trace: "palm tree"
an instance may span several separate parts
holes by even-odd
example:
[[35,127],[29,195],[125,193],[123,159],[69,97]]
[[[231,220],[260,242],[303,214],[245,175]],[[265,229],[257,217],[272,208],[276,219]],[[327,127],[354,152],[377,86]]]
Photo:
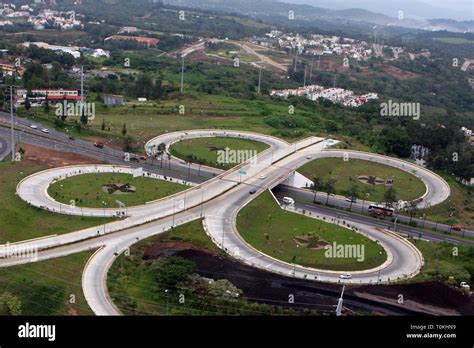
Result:
[[351,211],[353,203],[354,200],[358,198],[359,194],[359,189],[357,185],[358,184],[352,183],[348,191],[348,193],[350,200],[350,208],[349,210]]
[[325,204],[327,205],[329,200],[329,196],[333,194],[335,194],[335,185],[336,181],[334,178],[330,178],[324,185],[324,191],[325,191],[327,195],[327,199]]
[[313,179],[313,184],[312,188],[314,193],[313,203],[316,203],[317,192],[323,188],[323,186],[322,182],[320,178],[315,176]]

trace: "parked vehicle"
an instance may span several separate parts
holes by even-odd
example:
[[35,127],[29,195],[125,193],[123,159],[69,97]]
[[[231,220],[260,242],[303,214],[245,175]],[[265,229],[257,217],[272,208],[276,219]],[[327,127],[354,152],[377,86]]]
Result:
[[101,149],[105,147],[104,146],[103,142],[96,142],[95,141],[94,146]]

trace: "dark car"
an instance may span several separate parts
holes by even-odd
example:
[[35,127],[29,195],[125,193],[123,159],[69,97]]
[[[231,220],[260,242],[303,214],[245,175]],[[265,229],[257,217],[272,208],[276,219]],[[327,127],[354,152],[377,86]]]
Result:
[[104,148],[104,144],[101,142],[96,142],[95,141],[94,146],[101,149]]
[[251,189],[253,190],[249,191],[250,194],[254,194],[258,191],[255,189]]
[[130,160],[132,162],[139,162],[139,159],[136,157],[131,157]]

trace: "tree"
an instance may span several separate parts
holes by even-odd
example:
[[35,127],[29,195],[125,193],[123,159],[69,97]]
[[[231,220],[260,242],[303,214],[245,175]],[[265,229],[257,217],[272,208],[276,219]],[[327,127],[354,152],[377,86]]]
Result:
[[21,301],[16,297],[9,292],[8,293],[7,291],[0,294],[0,315],[6,315],[17,316],[22,314],[21,303]]
[[327,205],[329,200],[329,196],[336,193],[335,188],[336,179],[330,178],[324,185],[324,191],[327,195],[327,199],[325,204]]
[[102,120],[101,129],[103,131],[105,131],[105,127],[106,127],[105,123],[105,119]]
[[126,152],[132,152],[134,148],[133,139],[133,138],[129,136],[125,136],[123,139],[123,151]]
[[314,193],[313,203],[316,203],[316,199],[318,190],[319,190],[323,189],[323,185],[321,179],[318,177],[314,177],[313,180],[313,184],[312,188]]
[[384,200],[386,205],[388,206],[392,206],[394,202],[395,202],[399,199],[397,197],[396,190],[392,187],[394,186],[390,186],[385,192],[384,195]]
[[185,259],[180,257],[171,257],[167,259],[154,261],[151,268],[155,275],[155,278],[161,288],[174,287],[178,284],[186,281],[193,272],[196,266],[194,262]]
[[241,290],[234,286],[231,282],[226,279],[222,279],[208,283],[208,293],[218,299],[223,300],[230,300],[235,299],[241,296],[242,292]]
[[359,188],[357,184],[356,183],[352,183],[347,193],[350,199],[350,206],[349,210],[351,211],[352,209],[353,201],[358,198],[359,198]]
[[26,97],[25,100],[25,108],[28,112],[31,108],[31,104],[30,101],[28,97]]
[[126,123],[124,123],[122,129],[122,134],[124,137],[127,133],[127,130]]
[[50,109],[50,107],[48,99],[46,98],[44,105],[44,111],[45,113],[49,113]]

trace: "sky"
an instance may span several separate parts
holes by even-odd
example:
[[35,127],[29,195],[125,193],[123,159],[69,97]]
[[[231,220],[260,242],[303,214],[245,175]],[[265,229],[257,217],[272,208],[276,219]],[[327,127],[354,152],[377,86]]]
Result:
[[280,0],[278,1],[289,3],[303,3],[325,8],[336,9],[359,8],[365,9],[372,12],[381,13],[397,18],[398,11],[402,10],[407,18],[423,18],[427,19],[432,18],[443,18],[461,20],[474,20],[474,0]]

